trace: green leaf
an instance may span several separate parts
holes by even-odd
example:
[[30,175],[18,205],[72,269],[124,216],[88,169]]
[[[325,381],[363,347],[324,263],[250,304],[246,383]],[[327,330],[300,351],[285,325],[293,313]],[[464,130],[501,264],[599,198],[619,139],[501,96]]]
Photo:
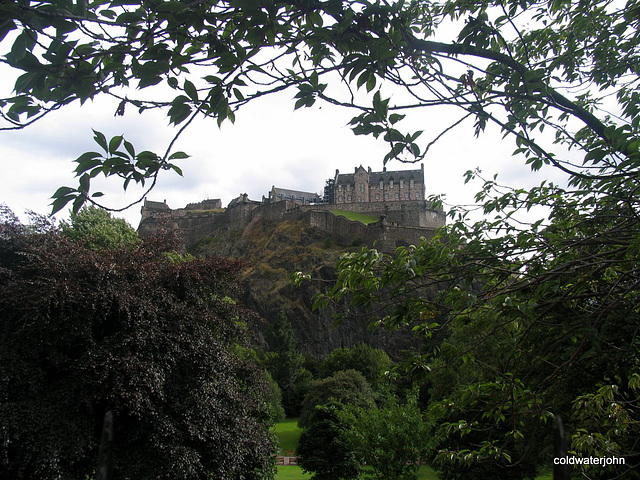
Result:
[[61,187],[50,197],[55,200],[51,203],[52,207],[51,215],[53,215],[59,211],[63,208],[78,195],[78,191],[76,189],[69,187]]
[[233,90],[234,94],[239,101],[244,101],[245,98],[241,92],[238,88],[234,88]]
[[98,131],[94,130],[93,129],[94,136],[94,140],[104,151],[108,153],[108,149],[107,142],[105,135]]
[[176,102],[174,99],[174,103],[167,113],[169,117],[171,122],[177,125],[185,120],[191,113],[191,108],[188,104],[184,103]]
[[185,78],[184,86],[184,90],[187,95],[194,101],[198,101],[198,92],[196,88],[193,83],[186,79]]
[[129,142],[125,140],[124,139],[124,144],[125,148],[131,157],[131,158],[135,158],[135,149],[133,145]]
[[375,88],[376,84],[376,78],[375,74],[371,73],[368,78],[366,84],[366,88],[367,92],[370,92]]
[[116,136],[112,138],[110,142],[109,141],[108,151],[110,154],[114,154],[118,149],[122,143],[123,139],[124,138],[120,135],[121,136]]
[[174,153],[169,156],[169,160],[179,159],[183,159],[190,158],[190,156],[184,152],[180,151]]
[[370,74],[368,70],[366,70],[362,72],[358,78],[357,83],[357,88],[359,88],[367,83]]
[[161,82],[162,81],[162,77],[158,75],[145,75],[140,78],[137,89],[141,89],[146,88],[146,87],[155,85]]
[[405,115],[401,114],[394,114],[396,113],[389,115],[389,120],[392,125],[393,125],[404,118],[405,118]]

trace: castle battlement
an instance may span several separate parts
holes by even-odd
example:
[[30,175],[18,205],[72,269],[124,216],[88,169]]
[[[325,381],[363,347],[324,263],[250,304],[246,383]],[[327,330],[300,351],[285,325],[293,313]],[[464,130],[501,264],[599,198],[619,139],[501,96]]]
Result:
[[[212,234],[218,229],[241,228],[256,220],[276,221],[291,218],[300,218],[310,226],[324,230],[338,244],[349,244],[356,237],[369,246],[374,243],[385,250],[392,250],[400,245],[417,244],[421,237],[431,238],[436,230],[445,224],[445,213],[424,199],[424,168],[417,170],[373,172],[360,166],[356,168],[353,174],[341,174],[336,170],[336,176],[327,182],[324,198],[317,194],[273,187],[267,196],[260,201],[251,201],[245,193],[232,200],[225,210],[221,206],[221,201],[217,199],[190,204],[183,208],[173,210],[165,203],[145,200],[141,211],[142,217],[138,230],[141,235],[151,234],[161,228],[177,229],[182,235],[185,248]],[[347,210],[381,218],[377,223],[366,225],[333,214],[331,210]]]

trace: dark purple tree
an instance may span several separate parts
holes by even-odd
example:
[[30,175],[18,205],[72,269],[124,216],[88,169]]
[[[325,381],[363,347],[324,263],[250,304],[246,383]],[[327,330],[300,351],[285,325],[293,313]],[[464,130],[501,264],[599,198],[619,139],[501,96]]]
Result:
[[0,231],[0,434],[0,478],[83,478],[95,471],[104,412],[113,411],[114,439],[112,454],[114,478],[159,479],[239,478],[272,479],[274,443],[269,428],[269,409],[264,397],[266,388],[263,371],[234,354],[234,347],[244,342],[241,322],[247,315],[232,299],[242,263],[224,259],[188,260],[162,253],[169,247],[164,239],[138,243],[134,248],[94,250],[51,227],[29,228],[5,213]]

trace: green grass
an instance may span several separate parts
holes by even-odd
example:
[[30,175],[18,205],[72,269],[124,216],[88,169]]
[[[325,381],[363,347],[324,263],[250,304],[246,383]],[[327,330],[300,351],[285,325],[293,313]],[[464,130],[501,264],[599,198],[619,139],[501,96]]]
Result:
[[[276,477],[276,480],[306,480],[311,478],[311,474],[304,473],[300,467],[296,466],[278,466]],[[427,466],[421,466],[420,469],[418,479],[421,480],[439,480],[434,470]],[[552,473],[548,473],[543,475],[538,475],[537,480],[552,480]]]
[[[303,480],[310,479],[312,475],[303,472],[301,468],[297,466],[278,466],[278,472],[277,470],[276,480]],[[426,466],[421,466],[419,472],[418,480],[437,480],[436,473],[430,468]]]
[[337,216],[343,216],[350,220],[358,221],[364,224],[369,224],[374,223],[379,221],[379,218],[373,216],[351,211],[339,210],[331,210],[331,212]]
[[297,425],[298,419],[296,418],[291,418],[284,421],[276,423],[274,430],[278,440],[280,448],[280,452],[284,453],[288,451],[293,451],[295,452],[301,432]]
[[303,472],[301,468],[297,466],[278,466],[278,468],[276,476],[276,480],[297,480],[310,479],[312,475]]

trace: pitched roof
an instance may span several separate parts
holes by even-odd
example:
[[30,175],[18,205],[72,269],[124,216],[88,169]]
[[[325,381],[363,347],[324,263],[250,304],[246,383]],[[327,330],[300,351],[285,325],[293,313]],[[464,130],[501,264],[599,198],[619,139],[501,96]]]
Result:
[[275,187],[273,187],[272,190],[277,197],[297,199],[301,199],[303,198],[306,200],[319,199],[320,195],[318,193],[293,190]]

